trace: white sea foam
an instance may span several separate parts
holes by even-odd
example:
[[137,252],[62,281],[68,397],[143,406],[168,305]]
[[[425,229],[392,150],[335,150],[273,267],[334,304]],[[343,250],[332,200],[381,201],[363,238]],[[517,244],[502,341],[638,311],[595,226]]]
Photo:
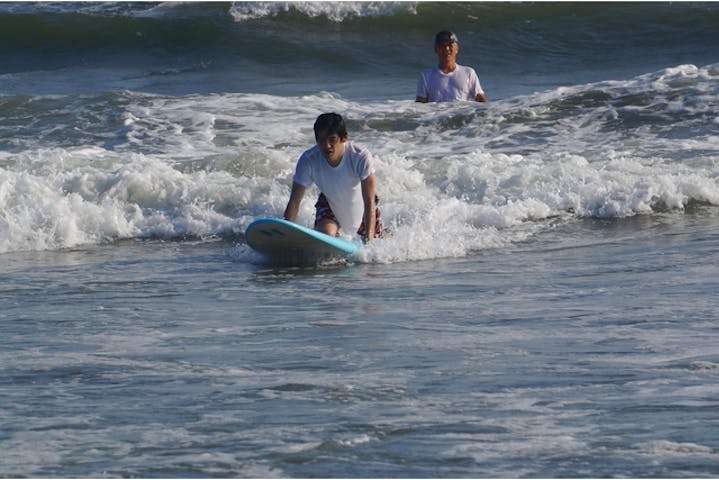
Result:
[[713,448],[689,442],[676,442],[664,440],[658,440],[656,441],[647,442],[636,444],[634,447],[639,453],[647,455],[663,457],[668,456],[689,456],[698,455],[702,456],[711,455],[717,455]]
[[[357,260],[386,262],[465,255],[471,251],[523,240],[537,231],[547,219],[582,217],[626,217],[668,209],[680,211],[693,202],[719,206],[717,135],[700,131],[714,99],[715,69],[681,66],[625,81],[566,87],[489,104],[420,105],[413,102],[355,103],[328,92],[293,98],[243,94],[219,94],[170,97],[122,92],[121,108],[107,111],[118,118],[123,140],[106,149],[91,143],[70,147],[27,149],[18,153],[3,153],[0,163],[0,226],[0,252],[55,249],[136,237],[176,238],[239,235],[250,222],[260,216],[280,216],[288,198],[293,168],[301,152],[312,144],[312,122],[322,111],[337,111],[347,117],[351,139],[368,147],[375,156],[383,220],[395,235],[362,250]],[[637,108],[626,97],[647,94],[651,100],[639,113],[651,112],[656,131],[648,130],[642,122],[632,123]],[[300,211],[299,223],[312,224],[314,189],[310,189]],[[599,92],[613,100],[586,105],[586,96]],[[671,142],[682,147],[679,159],[667,136],[680,136]],[[448,230],[454,232],[453,243],[440,242]],[[108,107],[86,105],[88,111]],[[52,100],[63,108],[62,96]],[[685,134],[698,128],[701,135]],[[678,95],[689,88],[692,95]]]
[[415,12],[415,2],[235,2],[230,10],[230,14],[236,21],[240,21],[277,15],[284,12],[295,11],[310,17],[316,17],[323,16],[334,22],[339,22],[352,17],[364,17],[387,16],[393,15],[400,11]]

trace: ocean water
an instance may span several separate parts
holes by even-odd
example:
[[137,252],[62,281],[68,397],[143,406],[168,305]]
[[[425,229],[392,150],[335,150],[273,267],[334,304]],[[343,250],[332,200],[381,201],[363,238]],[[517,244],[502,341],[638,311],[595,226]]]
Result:
[[[237,3],[0,3],[0,477],[716,477],[719,473],[719,76],[719,5],[712,3],[392,3],[379,2]],[[312,122],[326,110],[345,114],[352,139],[368,147],[375,156],[383,220],[394,235],[365,246],[350,260],[304,268],[275,267],[245,245],[243,231],[255,218],[281,215],[287,202],[295,161],[313,141]],[[476,68],[490,103],[414,104],[417,73],[434,64],[433,34],[443,28],[455,29],[461,42],[459,62]],[[299,222],[311,223],[313,189],[301,207]]]

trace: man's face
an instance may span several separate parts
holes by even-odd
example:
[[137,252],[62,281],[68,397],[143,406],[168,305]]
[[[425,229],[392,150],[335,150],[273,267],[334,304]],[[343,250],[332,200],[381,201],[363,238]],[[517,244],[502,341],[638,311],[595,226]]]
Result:
[[316,135],[316,141],[324,157],[331,162],[338,162],[341,158],[344,152],[344,144],[347,140],[347,136],[341,137],[338,134],[325,132],[321,132]]
[[440,59],[444,58],[453,60],[457,55],[459,51],[459,44],[450,40],[442,43],[435,46],[435,51]]

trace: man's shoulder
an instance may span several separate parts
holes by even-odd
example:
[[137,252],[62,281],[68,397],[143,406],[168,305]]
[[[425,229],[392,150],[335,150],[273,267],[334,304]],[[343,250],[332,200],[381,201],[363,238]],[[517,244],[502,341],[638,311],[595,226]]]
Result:
[[372,157],[371,153],[368,148],[361,144],[356,143],[351,141],[348,141],[345,147],[345,150],[354,161],[371,161]]
[[456,71],[460,72],[460,71],[464,73],[465,74],[471,75],[472,74],[476,75],[476,72],[474,68],[470,66],[463,65],[457,64],[456,67]]
[[313,146],[307,149],[302,153],[300,158],[310,158],[316,156],[320,153],[318,145],[313,145]]
[[321,153],[318,146],[314,145],[303,152],[300,156],[298,162],[298,167],[303,168],[307,168],[312,169],[317,168],[317,166],[321,164],[320,160],[322,159]]

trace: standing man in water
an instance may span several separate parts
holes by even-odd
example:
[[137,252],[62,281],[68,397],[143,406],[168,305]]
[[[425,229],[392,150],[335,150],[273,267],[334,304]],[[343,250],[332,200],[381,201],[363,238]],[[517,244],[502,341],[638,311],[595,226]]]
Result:
[[487,98],[480,84],[477,74],[473,68],[456,64],[456,58],[459,52],[459,45],[457,36],[453,32],[444,30],[436,34],[434,49],[438,58],[438,66],[426,70],[421,73],[417,84],[416,101],[421,103],[475,100],[479,102],[487,102]]
[[378,201],[375,191],[375,173],[372,156],[367,149],[351,142],[342,116],[335,113],[324,113],[317,118],[314,127],[316,144],[301,155],[296,166],[290,197],[284,215],[285,220],[296,221],[301,201],[307,188],[313,183],[317,185],[321,192],[315,206],[315,229],[331,236],[337,236],[341,227],[348,232],[356,232],[366,242],[382,235],[382,227],[379,210],[376,205]]

